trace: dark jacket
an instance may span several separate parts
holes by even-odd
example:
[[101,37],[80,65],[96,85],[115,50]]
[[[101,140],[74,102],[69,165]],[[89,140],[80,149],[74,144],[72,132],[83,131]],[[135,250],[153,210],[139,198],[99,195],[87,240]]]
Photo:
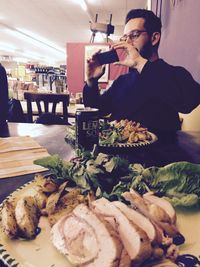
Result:
[[0,63],[0,124],[5,123],[8,117],[8,85],[6,72],[3,66]]
[[121,76],[113,82],[112,86],[102,95],[99,95],[98,84],[91,88],[85,85],[83,92],[84,106],[95,107],[100,108],[101,115],[111,114],[111,120],[127,119],[139,122],[150,130],[156,132],[161,132],[165,131],[169,132],[179,130],[180,128],[180,122],[178,112],[185,113],[189,113],[200,104],[200,85],[194,80],[189,72],[183,68],[169,65],[161,59],[154,62],[147,62],[140,75],[136,70],[131,71],[127,74]]

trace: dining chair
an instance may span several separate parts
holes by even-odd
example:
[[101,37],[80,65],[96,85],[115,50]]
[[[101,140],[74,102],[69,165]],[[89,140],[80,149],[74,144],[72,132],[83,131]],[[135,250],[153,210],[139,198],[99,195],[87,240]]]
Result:
[[[27,102],[27,122],[33,123],[33,116],[37,115],[33,113],[32,102],[36,102],[39,118],[36,122],[44,124],[68,124],[68,113],[69,99],[69,95],[63,94],[46,93],[30,92],[24,92],[24,98]],[[57,104],[62,101],[62,114],[61,112],[58,116],[58,113],[56,113]]]

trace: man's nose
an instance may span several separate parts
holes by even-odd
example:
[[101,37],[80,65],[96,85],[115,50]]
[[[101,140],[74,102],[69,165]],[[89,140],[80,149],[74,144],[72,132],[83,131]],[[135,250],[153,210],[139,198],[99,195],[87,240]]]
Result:
[[133,40],[129,37],[131,36],[127,36],[126,43],[133,43]]

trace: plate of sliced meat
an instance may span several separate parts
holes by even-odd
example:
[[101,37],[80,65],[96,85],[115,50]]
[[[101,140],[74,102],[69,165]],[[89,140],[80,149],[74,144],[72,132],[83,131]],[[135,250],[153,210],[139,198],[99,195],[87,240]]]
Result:
[[47,180],[42,184],[40,175],[33,182],[29,183],[12,193],[0,206],[1,221],[0,228],[0,259],[9,266],[28,267],[69,267],[76,266],[95,267],[140,266],[144,267],[155,266],[178,266],[178,254],[193,254],[198,263],[200,233],[199,229],[200,211],[195,211],[188,213],[177,213],[168,201],[147,193],[143,196],[132,190],[122,193],[126,202],[116,201],[110,201],[103,197],[96,199],[91,195],[81,194],[80,188],[68,188],[66,182],[58,186]]

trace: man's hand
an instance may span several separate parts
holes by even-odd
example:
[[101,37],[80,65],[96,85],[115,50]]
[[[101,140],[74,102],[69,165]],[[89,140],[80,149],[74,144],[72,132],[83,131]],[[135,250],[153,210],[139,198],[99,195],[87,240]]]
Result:
[[119,61],[113,64],[118,65],[122,65],[126,66],[130,68],[134,68],[137,69],[137,70],[140,74],[142,70],[147,61],[147,59],[143,58],[140,54],[137,48],[136,49],[133,45],[126,42],[120,42],[113,45],[112,48],[116,50],[119,49],[123,49],[125,50],[126,56],[122,61]]
[[87,85],[91,87],[92,87],[92,85],[98,81],[104,73],[105,71],[105,67],[104,65],[100,65],[97,60],[96,57],[97,54],[100,53],[101,50],[98,51],[98,52],[93,55],[91,59],[87,59],[86,74]]

